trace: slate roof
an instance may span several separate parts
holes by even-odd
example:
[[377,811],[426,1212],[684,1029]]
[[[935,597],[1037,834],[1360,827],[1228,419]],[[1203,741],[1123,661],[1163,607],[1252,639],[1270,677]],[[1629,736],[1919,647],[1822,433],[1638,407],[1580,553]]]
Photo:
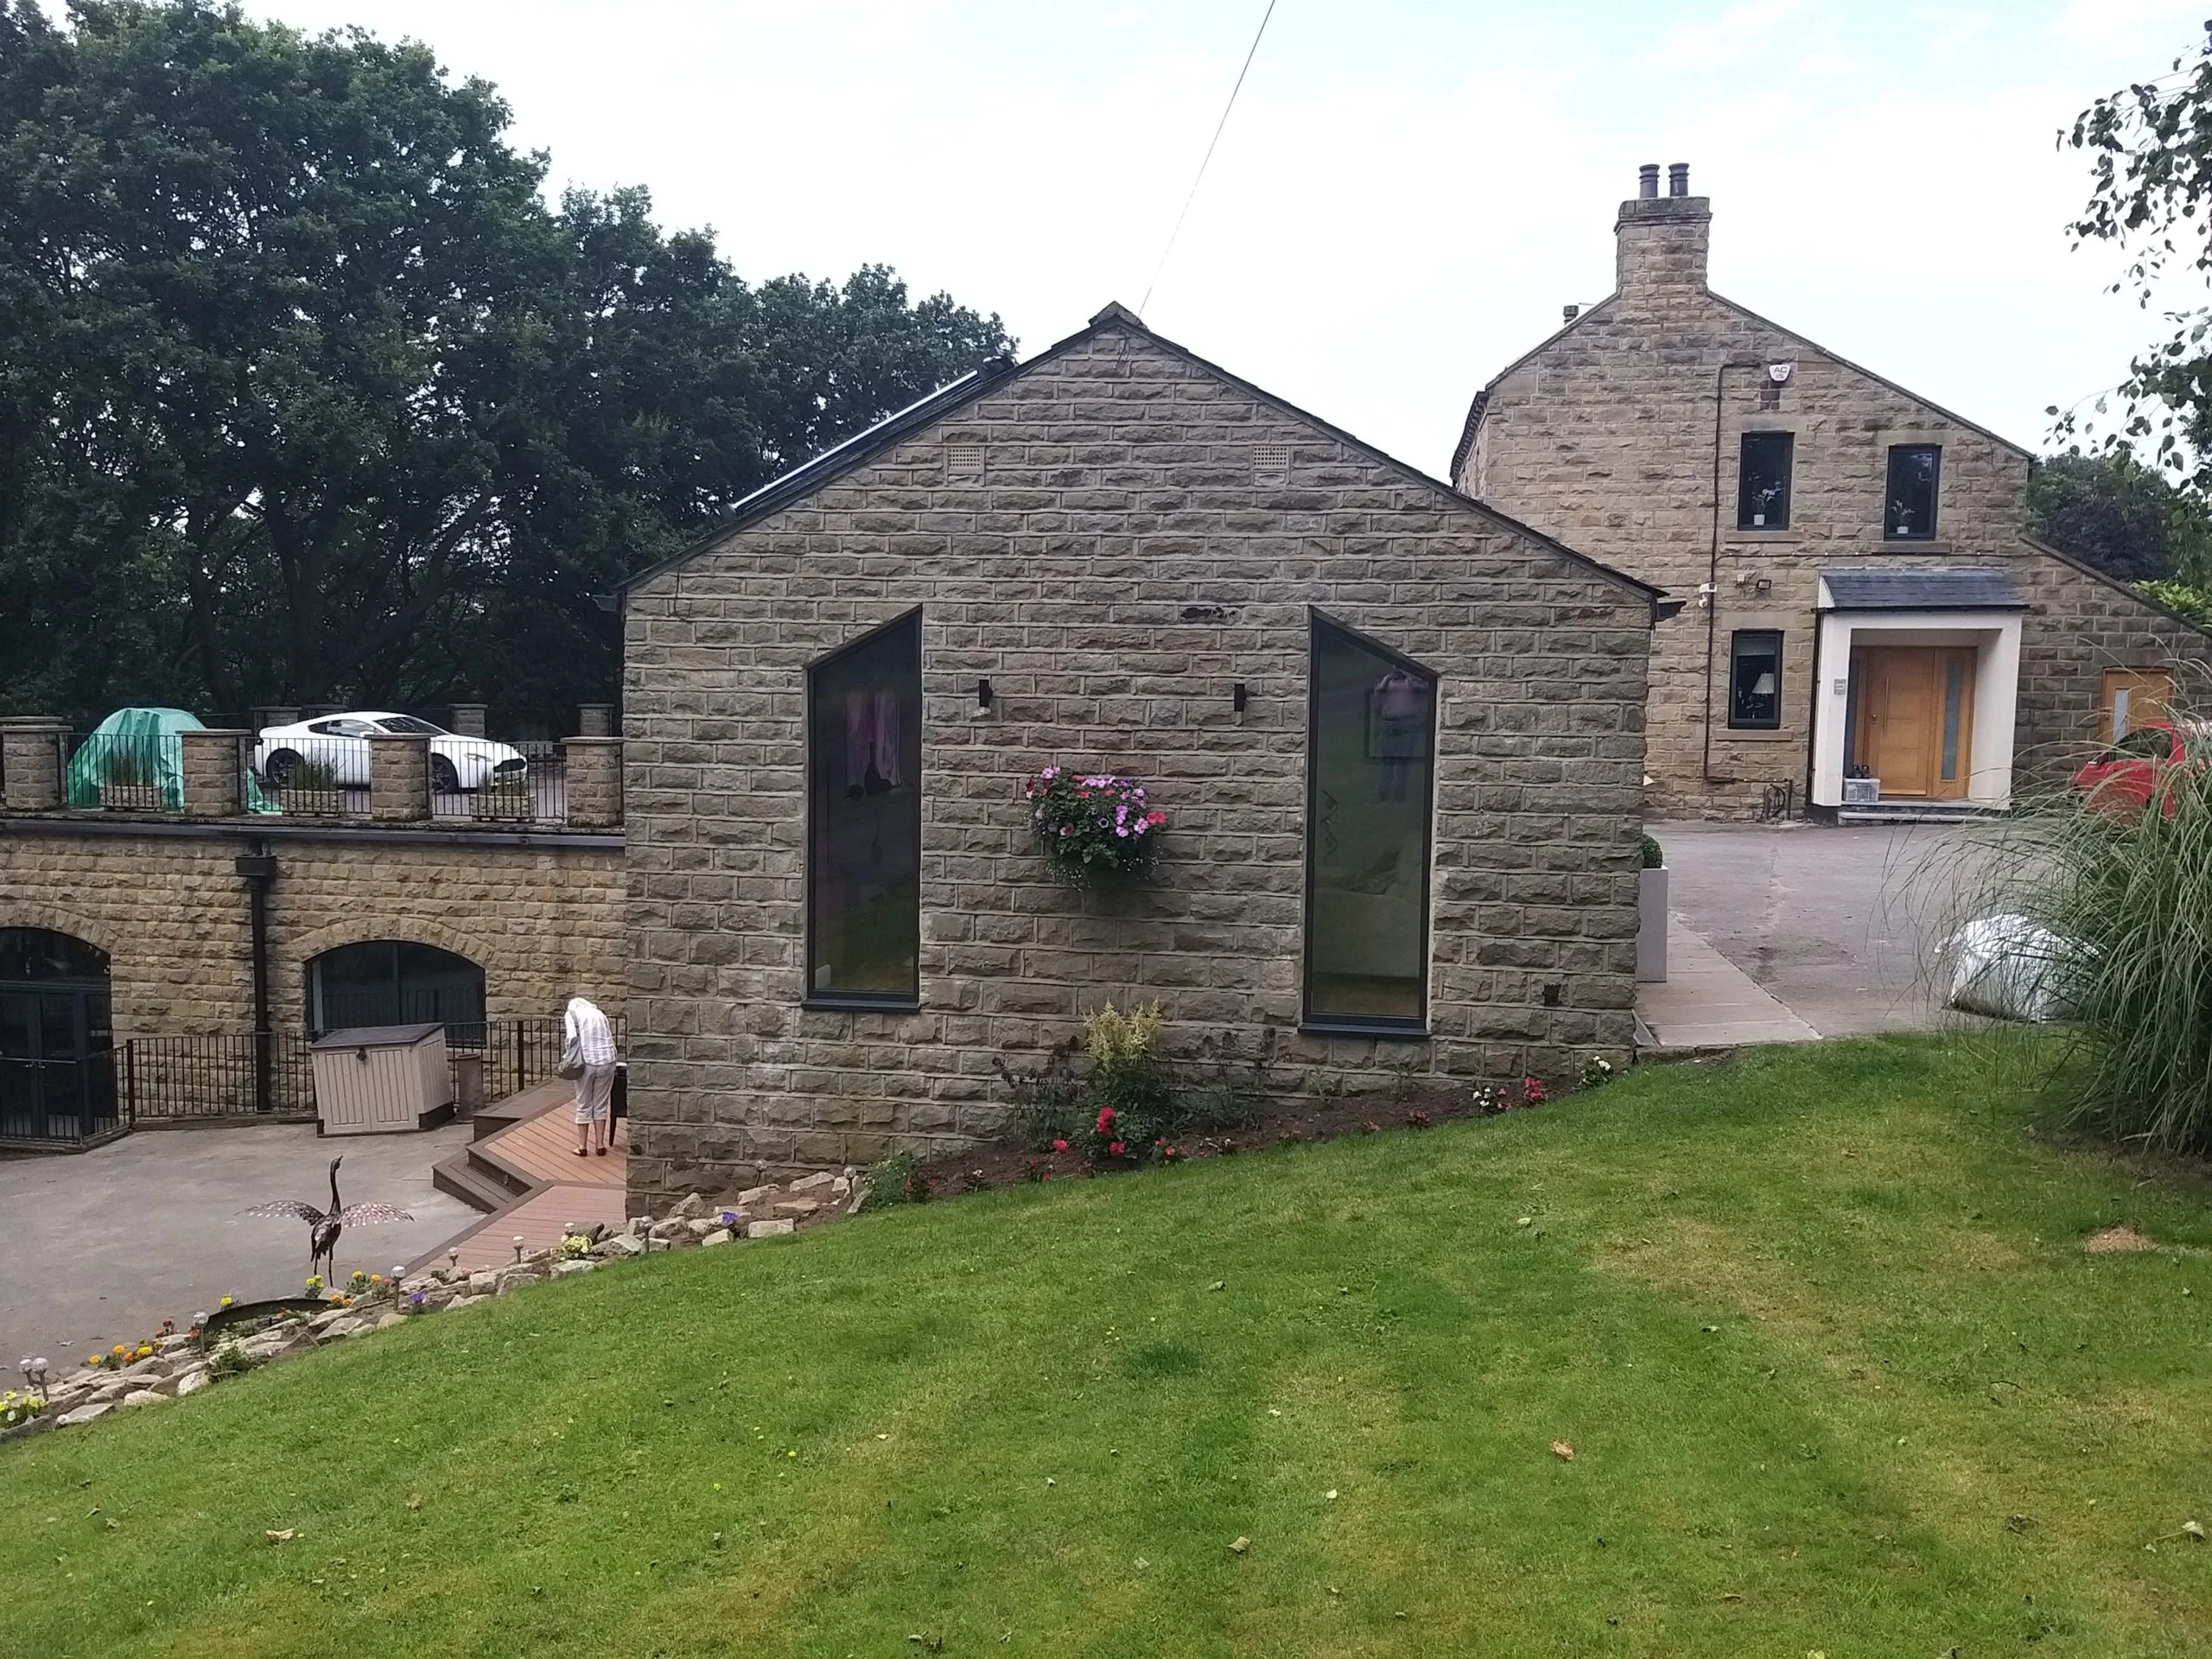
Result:
[[1941,566],[1930,567],[1859,566],[1823,568],[1819,574],[1837,611],[1985,611],[2027,609],[2006,571],[1995,569]]

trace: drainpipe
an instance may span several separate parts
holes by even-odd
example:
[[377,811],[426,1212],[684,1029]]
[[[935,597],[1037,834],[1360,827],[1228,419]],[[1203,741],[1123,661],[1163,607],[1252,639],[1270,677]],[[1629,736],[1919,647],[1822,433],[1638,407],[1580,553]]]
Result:
[[1719,546],[1721,512],[1721,447],[1724,409],[1723,391],[1726,374],[1731,370],[1762,367],[1758,359],[1728,359],[1717,368],[1715,378],[1710,553],[1705,597],[1707,621],[1705,658],[1702,779],[1706,785],[1735,782],[1733,779],[1716,779],[1711,772],[1711,759],[1717,630]]
[[257,1116],[273,1111],[273,1033],[270,1018],[269,974],[268,899],[269,887],[276,873],[276,864],[265,840],[257,839],[251,842],[251,851],[235,859],[235,872],[246,881],[249,903],[253,998],[254,1076],[254,1104]]

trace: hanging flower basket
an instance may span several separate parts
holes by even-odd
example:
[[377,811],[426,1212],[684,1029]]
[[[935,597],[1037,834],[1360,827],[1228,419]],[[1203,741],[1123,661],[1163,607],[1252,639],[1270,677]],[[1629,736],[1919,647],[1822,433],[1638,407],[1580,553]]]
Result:
[[1026,791],[1040,848],[1059,878],[1073,886],[1085,888],[1109,880],[1141,879],[1154,872],[1166,815],[1151,806],[1145,788],[1130,778],[1109,774],[1081,774],[1057,766],[1046,766],[1029,780]]

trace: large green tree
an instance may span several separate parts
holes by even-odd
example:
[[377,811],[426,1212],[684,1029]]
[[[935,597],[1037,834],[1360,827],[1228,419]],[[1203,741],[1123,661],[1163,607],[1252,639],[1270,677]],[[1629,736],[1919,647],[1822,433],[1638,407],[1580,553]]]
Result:
[[[2212,494],[2212,310],[2193,296],[2212,276],[2212,40],[2196,54],[2173,60],[2171,73],[2099,98],[2060,136],[2062,143],[2085,153],[2091,163],[2092,188],[2087,206],[2071,228],[2077,238],[2108,242],[2123,250],[2128,261],[2114,290],[2133,292],[2145,309],[2164,303],[2168,334],[2132,361],[2128,378],[2116,389],[2120,403],[2117,423],[2097,435],[2103,448],[2146,450],[2153,462],[2177,474],[2200,499]],[[2071,413],[2061,416],[2060,430],[2069,434],[2082,423]],[[2088,424],[2107,413],[2107,400],[2100,397]],[[2185,302],[2172,309],[2177,292]]]
[[311,37],[197,0],[74,0],[66,28],[51,26],[33,0],[0,0],[0,701],[87,715],[117,701],[158,699],[234,711],[253,702],[424,703],[466,695],[547,722],[613,689],[614,637],[595,596],[701,530],[748,489],[1008,345],[1001,325],[938,296],[915,305],[889,271],[868,267],[840,288],[789,277],[748,288],[703,232],[664,232],[643,190],[543,199],[545,162],[506,143],[507,110],[488,85],[448,80],[427,49],[351,31]]

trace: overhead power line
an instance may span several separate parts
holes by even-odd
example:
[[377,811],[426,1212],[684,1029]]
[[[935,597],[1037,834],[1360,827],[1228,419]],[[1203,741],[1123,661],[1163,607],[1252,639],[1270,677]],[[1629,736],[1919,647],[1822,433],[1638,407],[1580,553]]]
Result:
[[1269,0],[1219,120],[1144,296],[1139,308],[1140,315],[1148,311],[1149,302],[1198,192],[1244,81],[1274,8],[1275,0]]

